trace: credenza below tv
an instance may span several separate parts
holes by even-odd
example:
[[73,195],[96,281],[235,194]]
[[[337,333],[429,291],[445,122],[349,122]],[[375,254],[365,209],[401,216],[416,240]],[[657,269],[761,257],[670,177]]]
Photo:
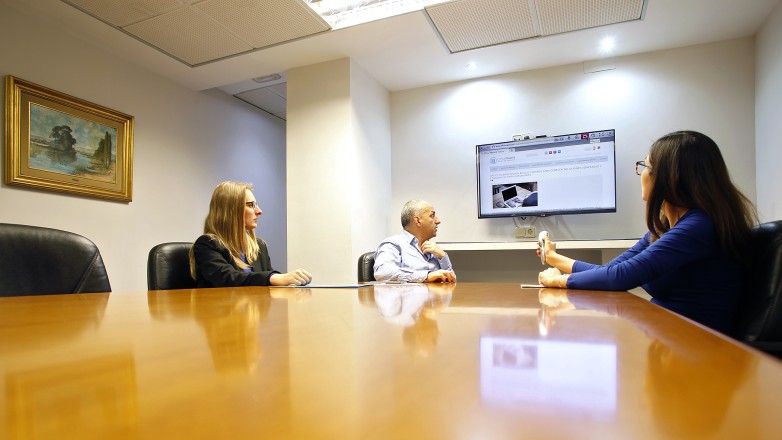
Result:
[[[458,281],[469,282],[515,282],[532,284],[537,282],[537,274],[546,267],[542,265],[536,253],[537,243],[534,239],[522,241],[494,242],[438,242],[442,249],[448,253],[456,271]],[[568,240],[556,241],[558,250],[572,258],[596,264],[604,264],[634,245],[639,239],[584,240]]]

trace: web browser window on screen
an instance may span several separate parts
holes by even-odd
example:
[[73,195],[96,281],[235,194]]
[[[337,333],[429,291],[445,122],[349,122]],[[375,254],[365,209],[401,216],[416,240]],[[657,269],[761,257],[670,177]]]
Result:
[[563,214],[607,212],[616,212],[615,130],[603,130],[524,140],[480,145],[476,146],[478,178],[479,217],[536,216]]

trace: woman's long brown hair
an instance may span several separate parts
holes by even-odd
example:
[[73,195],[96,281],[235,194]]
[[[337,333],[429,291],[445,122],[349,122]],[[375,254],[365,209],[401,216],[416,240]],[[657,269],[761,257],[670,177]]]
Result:
[[[246,191],[252,190],[252,185],[238,182],[227,181],[218,185],[214,191],[210,203],[209,211],[204,223],[204,234],[208,235],[215,239],[223,246],[228,249],[234,262],[239,268],[246,269],[257,259],[259,252],[259,247],[253,232],[246,230],[244,222],[244,216]],[[196,275],[195,257],[191,246],[190,255],[191,276],[195,279]],[[246,256],[248,264],[241,260],[241,253]]]
[[679,207],[690,209],[696,208],[704,211],[713,221],[720,245],[724,251],[737,257],[745,256],[752,228],[757,222],[757,215],[753,204],[731,181],[726,165],[718,147],[713,140],[704,134],[692,131],[678,131],[663,136],[651,146],[649,155],[651,164],[650,172],[653,182],[651,192],[647,201],[646,218],[647,227],[655,240],[670,229],[668,222],[661,214],[663,202]]

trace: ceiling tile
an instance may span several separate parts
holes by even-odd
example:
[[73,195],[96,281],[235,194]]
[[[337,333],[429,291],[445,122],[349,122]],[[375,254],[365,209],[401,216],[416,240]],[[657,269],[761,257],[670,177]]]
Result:
[[281,84],[271,85],[273,86],[268,86],[267,89],[285,99],[287,99],[287,84],[285,83],[279,83]]
[[640,19],[643,8],[644,0],[536,0],[536,7],[541,29],[541,35],[550,35],[622,22]]
[[449,50],[453,53],[532,37],[537,35],[535,30],[528,1],[508,0],[463,0],[427,7],[426,11]]
[[156,47],[174,57],[190,65],[196,65],[252,50],[251,46],[220,26],[204,14],[192,7],[186,7],[125,27],[124,30]]
[[265,87],[240,93],[234,96],[240,99],[273,114],[285,112],[287,103],[286,99],[282,97]]
[[207,0],[194,6],[202,11],[255,48],[261,48],[300,38],[329,30],[329,25],[301,0]]
[[451,53],[458,52],[541,36],[556,34],[621,22],[641,19],[645,0],[459,0],[425,8],[436,30]]
[[102,0],[63,0],[64,2],[72,5],[116,27],[123,27],[155,16],[169,11],[182,6],[181,0],[114,0],[110,1]]

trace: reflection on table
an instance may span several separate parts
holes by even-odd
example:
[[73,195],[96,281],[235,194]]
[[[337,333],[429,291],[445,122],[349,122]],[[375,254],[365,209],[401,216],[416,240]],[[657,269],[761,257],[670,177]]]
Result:
[[629,293],[522,289],[517,284],[459,283],[452,285],[418,285],[323,289],[278,289],[259,287],[0,298],[0,418],[0,438],[30,438],[42,432],[58,438],[302,438],[310,439],[487,438],[634,438],[782,438],[777,412],[782,406],[782,364]]
[[439,335],[439,329],[437,323],[437,315],[449,304],[455,285],[450,284],[428,283],[430,284],[401,284],[379,285],[373,286],[374,294],[374,301],[380,314],[387,322],[404,327],[402,337],[405,346],[409,352],[415,355],[426,357],[434,351]]
[[133,352],[125,347],[111,347],[95,350],[91,340],[99,333],[109,300],[109,293],[82,295],[53,295],[42,301],[33,297],[4,298],[0,307],[0,356],[3,368],[2,385],[5,389],[4,431],[0,431],[0,438],[60,438],[64,432],[75,438],[109,437],[114,438],[132,438],[137,428],[137,394]]
[[[490,405],[508,410],[546,413],[554,410],[564,413],[573,413],[597,419],[612,419],[617,411],[617,347],[612,337],[602,336],[583,341],[576,341],[549,336],[556,322],[558,314],[564,311],[573,311],[577,308],[568,299],[564,289],[540,289],[538,297],[540,303],[537,311],[538,335],[529,336],[508,334],[496,335],[491,333],[481,336],[481,386],[482,398]],[[570,315],[579,316],[579,311]]]
[[559,289],[539,289],[542,315],[548,331],[540,331],[546,334],[552,328],[559,313],[575,315],[579,309],[604,311],[609,314],[618,315],[633,322],[652,339],[647,351],[647,363],[644,379],[644,394],[650,405],[658,435],[664,438],[711,438],[718,433],[737,391],[756,370],[757,358],[747,353],[730,355],[728,346],[713,344],[706,350],[693,350],[692,342],[684,339],[678,330],[658,321],[645,319],[644,312],[631,308],[621,309],[610,303],[599,306],[581,293],[572,293]]

